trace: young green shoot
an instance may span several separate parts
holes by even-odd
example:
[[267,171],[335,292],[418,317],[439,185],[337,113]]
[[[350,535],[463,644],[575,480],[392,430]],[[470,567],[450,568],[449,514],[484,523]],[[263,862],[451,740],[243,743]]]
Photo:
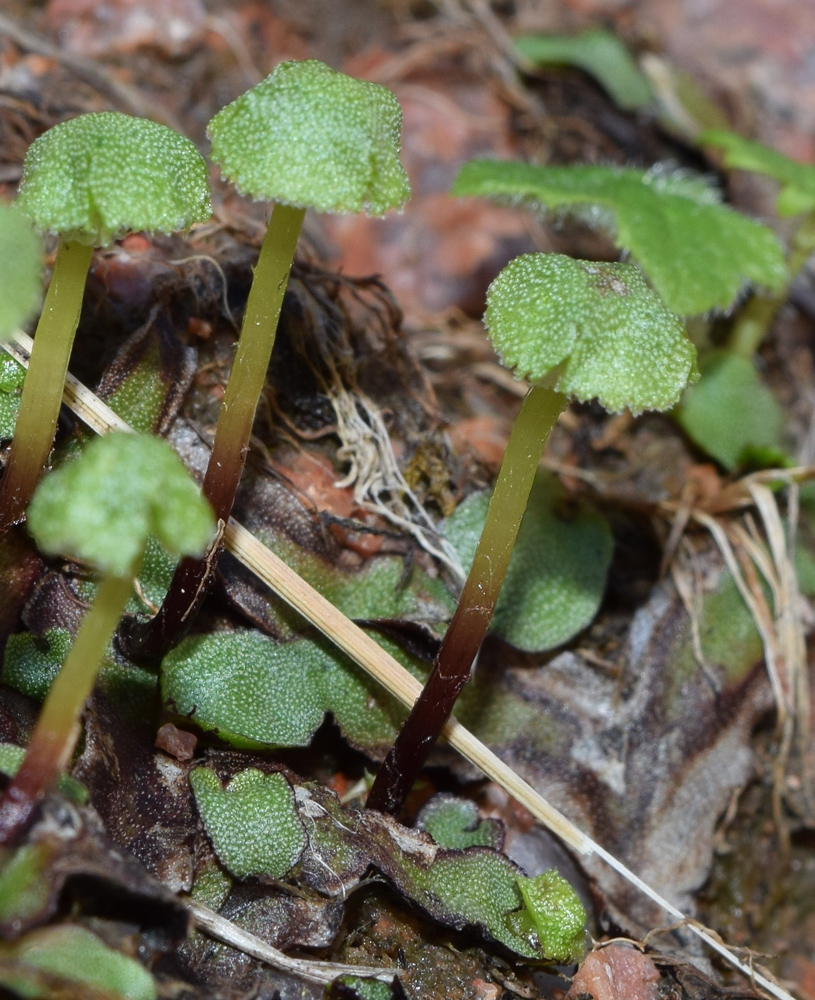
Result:
[[94,246],[106,246],[131,231],[176,232],[206,219],[211,213],[206,165],[191,142],[164,125],[114,112],[86,114],[57,125],[36,139],[27,152],[17,204],[39,231],[56,235],[60,240],[49,287],[35,337],[15,433],[0,492],[0,531],[20,521],[46,463],[52,446],[72,344],[79,319],[86,278]]
[[[274,204],[256,267],[233,365],[223,401],[203,489],[219,520],[228,521],[245,461],[257,403],[264,386],[286,287],[306,209],[335,213],[364,213],[377,216],[402,207],[409,195],[409,183],[399,159],[402,113],[394,94],[382,86],[353,79],[315,60],[283,62],[264,80],[222,110],[210,121],[211,157],[241,194]],[[163,654],[182,634],[204,594],[211,567],[205,561],[185,560],[179,567],[162,608],[138,640],[134,653],[148,657]]]
[[429,679],[378,774],[368,798],[368,807],[397,814],[449,716],[466,681],[493,614],[542,453],[556,420],[571,398],[583,401],[597,399],[609,412],[669,409],[676,403],[687,382],[695,377],[695,350],[686,336],[682,321],[646,283],[638,266],[625,263],[592,263],[554,254],[529,254],[513,260],[498,276],[488,291],[485,327],[503,363],[531,384],[512,429],[476,553],[456,611],[439,650]]
[[80,456],[46,477],[36,491],[28,510],[28,527],[45,554],[61,555],[93,565],[102,575],[96,596],[80,627],[70,651],[48,693],[22,763],[0,803],[0,844],[10,843],[23,831],[37,803],[55,784],[68,763],[78,740],[81,710],[90,693],[110,641],[132,591],[149,534],[154,536],[174,556],[203,553],[214,531],[212,513],[178,457],[164,440],[151,436],[116,432],[91,442]]
[[756,294],[737,314],[728,342],[727,348],[750,360],[767,333],[778,310],[785,302],[792,284],[815,250],[815,166],[798,162],[761,143],[745,139],[737,134],[726,130],[712,129],[702,133],[698,140],[701,145],[721,149],[725,165],[732,168],[761,173],[779,182],[781,186],[776,201],[776,210],[780,217],[802,216],[791,238],[787,259],[787,282],[773,294]]

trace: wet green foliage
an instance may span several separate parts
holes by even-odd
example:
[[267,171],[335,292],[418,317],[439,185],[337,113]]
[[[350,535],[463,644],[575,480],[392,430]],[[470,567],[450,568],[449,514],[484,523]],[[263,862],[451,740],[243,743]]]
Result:
[[67,655],[72,643],[71,633],[67,629],[55,627],[49,629],[41,636],[36,636],[30,632],[23,632],[10,636],[7,642],[0,680],[29,697],[42,702]]
[[257,200],[268,200],[335,213],[383,214],[404,204],[410,193],[407,177],[399,159],[402,115],[398,100],[386,87],[348,77],[315,60],[282,62],[267,78],[220,111],[207,126],[212,144],[211,158],[239,191]]
[[[67,628],[52,627],[39,636],[27,631],[9,636],[0,675],[0,681],[25,695],[42,702],[68,654],[72,643],[72,635]],[[153,673],[117,658],[113,649],[109,647],[95,684],[128,718],[143,718],[151,713],[155,698],[157,683]],[[87,595],[91,599],[96,587],[88,584]]]
[[555,390],[584,402],[595,398],[610,412],[628,408],[635,414],[647,409],[664,410],[674,405],[695,370],[695,349],[685,334],[683,323],[648,285],[638,267],[632,264],[579,261],[563,255],[537,253],[517,257],[504,268],[489,288],[484,323],[502,362],[518,375],[538,382],[556,368]]
[[24,163],[23,177],[17,203],[38,229],[86,244],[105,246],[130,231],[176,232],[208,219],[212,212],[206,163],[190,141],[164,125],[116,112],[100,112],[82,115],[54,126],[32,143]]
[[533,932],[537,937],[545,954],[558,962],[573,963],[580,961],[585,954],[586,934],[586,915],[585,910],[572,886],[555,870],[551,869],[534,878],[519,877],[518,884],[526,907],[519,919],[514,920],[514,926],[521,933]]
[[261,874],[280,879],[290,871],[300,858],[307,842],[306,831],[296,812],[292,788],[281,774],[266,775],[255,769],[248,769],[235,776],[224,789],[214,771],[201,767],[189,774],[198,809],[218,857],[227,869],[238,878]]
[[590,29],[573,36],[549,35],[531,35],[514,38],[514,44],[521,55],[538,66],[561,65],[574,66],[593,76],[608,93],[619,107],[629,110],[637,110],[648,106],[653,98],[651,86],[624,45],[614,33],[600,29]]
[[10,357],[3,354],[0,358],[0,440],[10,439],[13,435],[20,404],[21,391],[25,377],[25,369]]
[[324,994],[324,1000],[391,1000],[396,995],[391,985],[380,980],[368,979],[347,975],[339,977],[326,987]]
[[[252,532],[302,577],[348,617],[359,621],[384,618],[403,619],[422,622],[435,630],[450,618],[455,608],[455,602],[442,580],[432,577],[416,565],[406,574],[403,560],[396,556],[374,557],[356,572],[349,572],[329,562],[327,558],[303,548],[274,529],[260,526]],[[271,599],[271,606],[285,633],[293,634],[303,628],[303,619],[287,608],[281,608]]]
[[0,925],[12,926],[17,922],[24,923],[32,917],[45,910],[51,893],[45,868],[48,849],[45,844],[28,844],[15,848],[0,848]]
[[670,309],[684,316],[729,306],[746,281],[778,290],[787,280],[782,248],[772,230],[719,203],[717,193],[701,180],[680,175],[598,166],[545,167],[521,163],[478,160],[466,163],[453,184],[452,194],[488,197],[499,201],[580,213],[591,225],[611,231],[616,245],[632,253]]
[[68,989],[73,996],[78,987],[85,987],[95,995],[126,1000],[155,1000],[157,993],[153,977],[135,960],[109,947],[97,936],[85,928],[69,924],[36,929],[12,944],[0,944],[0,982],[26,1000],[48,1000],[64,996]]
[[[539,959],[551,958],[537,932],[516,932],[512,923],[524,920],[523,872],[501,852],[482,846],[449,850],[436,846],[423,834],[400,826],[390,817],[371,811],[343,810],[335,796],[305,781],[293,788],[281,774],[265,775],[253,768],[236,775],[224,790],[214,770],[198,767],[190,777],[206,830],[222,863],[234,874],[244,877],[250,873],[275,878],[300,876],[317,891],[330,895],[345,894],[373,866],[403,893],[433,917],[454,929],[477,928],[522,956]],[[540,885],[538,895],[529,897],[536,909],[527,918],[545,920],[549,942],[562,947],[557,934],[574,935],[576,909],[566,903],[566,893],[560,882],[551,883],[556,898],[542,918],[549,885]]]
[[19,327],[36,311],[42,296],[42,244],[27,218],[14,206],[0,204],[0,340],[5,339]]
[[483,819],[472,801],[441,792],[430,799],[422,809],[417,819],[417,828],[427,832],[441,847],[460,850],[475,846],[490,847],[500,851],[503,845],[503,830],[500,822],[494,819]]
[[722,129],[709,129],[698,137],[699,144],[722,150],[725,164],[732,168],[761,173],[779,182],[781,186],[775,207],[780,216],[792,216],[815,209],[815,166],[793,160],[767,145],[744,138],[736,133]]
[[149,436],[115,432],[89,443],[78,460],[62,466],[42,481],[28,510],[28,525],[40,548],[47,553],[67,555],[92,564],[104,572],[124,577],[135,571],[148,535],[155,535],[170,554],[200,554],[212,537],[212,513],[178,457],[164,440]]
[[771,464],[777,464],[781,449],[781,434],[784,420],[782,412],[773,394],[763,383],[752,361],[731,351],[710,351],[699,360],[702,377],[698,383],[687,390],[676,413],[676,419],[694,442],[727,469],[732,470],[741,465],[755,464],[757,449],[771,449]]
[[[301,639],[281,645],[258,631],[244,630],[189,637],[165,657],[162,666],[162,700],[181,716],[190,716],[196,725],[239,747],[306,746],[329,711],[348,740],[356,746],[373,747],[390,742],[406,712],[378,690],[363,672],[326,640]],[[379,639],[391,652],[398,653],[395,644]]]
[[[601,602],[613,549],[611,532],[606,519],[587,503],[570,504],[559,481],[549,473],[538,473],[492,622],[492,631],[520,649],[531,651],[551,649],[569,640],[593,619]],[[486,516],[491,491],[471,494],[444,523],[444,534],[456,548],[465,570],[469,569]]]

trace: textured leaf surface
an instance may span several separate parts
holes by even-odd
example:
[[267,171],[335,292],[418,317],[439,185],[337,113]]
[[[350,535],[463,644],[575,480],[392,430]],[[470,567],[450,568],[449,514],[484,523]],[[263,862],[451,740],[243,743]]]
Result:
[[[66,628],[52,627],[39,636],[29,632],[18,633],[9,637],[0,674],[0,680],[14,689],[38,701],[43,701],[51,684],[58,673],[69,651],[72,641],[71,632]],[[155,699],[156,681],[154,673],[131,664],[125,664],[118,661],[110,646],[96,681],[97,688],[124,710],[126,715],[136,717],[150,711]]]
[[10,357],[6,356],[0,356],[0,439],[10,439],[13,435],[20,403],[22,388],[25,377],[25,369]]
[[[515,931],[512,925],[524,915],[525,905],[519,882],[525,873],[505,855],[484,846],[452,851],[438,846],[423,833],[403,827],[391,817],[375,812],[343,808],[334,794],[310,782],[295,785],[291,810],[287,804],[276,818],[270,815],[274,810],[252,800],[273,777],[292,791],[282,775],[265,776],[255,769],[239,773],[224,791],[215,771],[200,767],[190,776],[207,831],[221,860],[236,874],[235,861],[226,862],[222,846],[216,838],[223,827],[251,861],[254,872],[275,878],[286,874],[276,854],[267,865],[266,855],[275,853],[270,841],[289,838],[291,830],[302,837],[302,851],[292,863],[302,881],[322,895],[344,897],[373,867],[434,918],[455,929],[476,928],[521,955],[539,959],[547,957],[537,936]],[[214,824],[207,812],[211,795],[229,815]],[[239,794],[229,804],[233,787]]]
[[192,142],[166,126],[116,112],[98,112],[79,116],[54,126],[37,139],[29,149],[24,162],[23,177],[17,203],[39,230],[91,245],[106,246],[130,231],[176,232],[208,219],[212,212],[206,164]]
[[200,814],[219,859],[232,874],[240,878],[262,873],[276,879],[282,877],[297,863],[307,843],[306,831],[295,810],[292,788],[281,774],[266,775],[253,768],[238,773],[224,789],[214,771],[207,768],[196,768],[189,776]]
[[645,107],[652,101],[651,86],[622,42],[613,33],[603,30],[588,30],[574,36],[542,35],[521,36],[513,41],[522,56],[539,65],[570,65],[578,67],[593,76],[621,108],[634,110]]
[[326,987],[324,994],[325,1000],[392,1000],[396,995],[390,984],[379,980],[361,978],[357,976],[346,975],[339,977]]
[[744,138],[736,133],[721,129],[710,129],[700,134],[698,141],[701,145],[718,148],[723,151],[725,164],[732,168],[761,173],[778,181],[782,185],[778,196],[777,209],[780,215],[794,215],[815,209],[815,165],[795,161],[767,145]]
[[586,912],[574,889],[556,870],[551,869],[534,878],[519,877],[518,884],[526,906],[524,914],[534,928],[545,954],[560,962],[571,963],[580,961],[585,953],[586,931]]
[[37,489],[28,511],[28,525],[40,548],[49,553],[68,555],[90,563],[103,571],[124,577],[133,572],[150,534],[154,534],[171,554],[200,554],[210,540],[214,516],[178,457],[164,440],[150,436],[114,432],[89,442],[80,457],[47,476]]
[[0,205],[0,339],[6,338],[26,321],[37,308],[42,294],[42,246],[29,221],[15,206]]
[[675,404],[688,381],[695,376],[695,349],[685,334],[683,323],[647,284],[639,268],[631,264],[578,261],[564,255],[537,253],[517,257],[503,269],[488,290],[484,323],[503,364],[514,370],[517,377],[538,381],[559,366],[554,389],[585,402],[595,398],[609,411],[628,409],[635,413],[648,409],[666,410]]
[[[392,740],[405,714],[389,697],[373,690],[374,686],[360,670],[326,641],[305,639],[281,644],[259,632],[244,630],[189,637],[166,656],[162,665],[162,698],[181,716],[189,715],[198,726],[239,747],[306,746],[327,712],[331,712],[344,734],[355,745],[369,748]],[[390,651],[397,652],[395,645],[377,637]]]
[[332,565],[324,559],[278,536],[270,538],[272,548],[308,582],[347,616],[356,620],[387,618],[404,618],[425,622],[431,625],[447,620],[452,614],[455,604],[443,582],[415,567],[406,578],[404,560],[394,556],[383,556],[371,559],[358,571],[349,573]]
[[[417,564],[406,574],[404,560],[397,556],[379,556],[370,559],[356,571],[350,572],[332,563],[330,552],[318,553],[311,551],[289,538],[275,525],[252,518],[252,533],[279,556],[306,581],[348,617],[357,620],[390,619],[405,619],[422,623],[437,631],[449,620],[455,608],[455,602],[441,578],[433,578]],[[302,632],[305,621],[274,595],[266,591],[259,598],[265,603],[269,617],[282,635],[287,636]]]
[[688,389],[676,414],[679,423],[695,443],[730,471],[743,462],[751,449],[764,448],[780,449],[784,418],[779,406],[770,390],[765,386],[751,361],[733,352],[713,351],[704,356],[701,362],[702,377],[698,383]]
[[551,209],[600,211],[598,216],[587,215],[587,222],[611,229],[616,245],[632,252],[668,306],[681,315],[692,315],[714,308],[727,308],[747,280],[776,290],[784,286],[786,273],[782,249],[772,230],[718,203],[714,190],[700,182],[635,170],[595,166],[543,167],[520,163],[477,160],[465,164],[452,187],[453,194],[485,196],[505,202],[530,204]]
[[436,795],[425,804],[417,818],[417,828],[427,832],[439,846],[450,849],[463,849],[475,846],[489,847],[500,850],[503,844],[503,832],[500,822],[494,819],[482,819],[475,804],[470,799],[463,799],[447,793],[441,793]]
[[407,177],[399,159],[402,113],[397,99],[387,88],[338,73],[317,60],[283,62],[267,78],[219,112],[207,126],[212,145],[211,157],[238,190],[258,200],[272,200],[327,212],[381,215],[394,208],[401,208],[410,193]]
[[[563,644],[592,621],[601,602],[613,548],[613,541],[608,523],[595,509],[584,503],[570,509],[565,491],[555,477],[548,473],[540,473],[536,479],[493,619],[492,630],[518,648],[529,651],[541,651]],[[491,490],[470,495],[445,522],[444,533],[456,548],[466,572],[470,567],[486,517]]]
[[81,985],[100,991],[106,996],[123,1000],[154,1000],[157,994],[154,980],[144,967],[133,959],[109,947],[96,935],[79,926],[62,925],[35,930],[13,944],[5,945],[0,949],[0,981],[24,997],[57,996],[51,989],[43,993],[43,985],[38,981],[37,973],[42,972],[65,979],[67,987]]

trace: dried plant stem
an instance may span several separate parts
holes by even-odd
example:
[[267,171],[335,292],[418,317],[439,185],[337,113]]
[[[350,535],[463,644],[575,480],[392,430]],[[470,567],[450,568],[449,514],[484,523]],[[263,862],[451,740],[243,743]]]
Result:
[[400,969],[369,966],[360,966],[289,957],[260,938],[235,924],[209,908],[193,900],[187,900],[187,905],[191,911],[196,927],[217,940],[221,941],[273,967],[300,977],[309,981],[323,984],[331,982],[339,976],[348,975],[391,981],[400,975]]
[[511,557],[543,450],[558,417],[568,403],[565,396],[543,385],[535,385],[527,393],[512,429],[476,552],[455,613],[441,646],[430,677],[378,773],[368,798],[369,808],[393,814],[398,812],[451,714],[456,700],[469,677],[474,660],[489,626]]
[[0,803],[0,844],[10,843],[23,831],[35,807],[49,789],[54,786],[70,759],[78,739],[82,709],[91,691],[109,643],[132,591],[132,579],[109,576],[101,581],[93,604],[83,620],[75,640],[47,695],[21,765]]
[[45,301],[34,339],[29,370],[26,377],[10,453],[0,488],[0,530],[4,530],[21,520],[48,459],[53,442],[70,355],[79,319],[87,274],[94,248],[72,241],[60,243]]
[[[203,485],[203,494],[213,508],[217,520],[226,523],[229,519],[246,458],[257,403],[264,386],[286,288],[306,210],[278,204],[274,208],[255,270],[234,362],[221,407],[212,451]],[[184,635],[204,597],[217,552],[199,559],[188,557],[180,562],[161,608],[127,650],[136,659],[158,659]]]

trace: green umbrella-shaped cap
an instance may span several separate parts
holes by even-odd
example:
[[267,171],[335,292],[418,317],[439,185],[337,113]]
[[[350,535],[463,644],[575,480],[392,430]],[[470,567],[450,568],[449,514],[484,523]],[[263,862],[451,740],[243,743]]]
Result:
[[148,536],[153,534],[172,555],[200,555],[210,540],[214,524],[212,512],[178,456],[163,438],[115,431],[89,443],[80,457],[45,477],[37,489],[27,512],[28,526],[39,547],[46,553],[64,555],[90,563],[106,574],[126,577],[135,571]]
[[310,207],[324,212],[381,215],[394,208],[401,208],[411,193],[407,177],[399,159],[402,119],[401,107],[393,93],[380,85],[355,79],[333,70],[317,60],[283,62],[263,81],[224,108],[211,121],[207,130],[212,143],[211,157],[240,192],[258,200],[271,200],[302,208]]
[[175,232],[207,219],[212,214],[206,164],[192,143],[172,129],[151,121],[115,112],[85,114],[51,128],[31,144],[25,159],[18,204],[40,230],[86,244],[105,246],[129,232],[146,231]]
[[558,254],[537,253],[520,256],[505,267],[489,288],[484,322],[500,359],[519,376],[538,381],[559,367],[555,390],[584,402],[595,398],[612,413],[627,408],[636,413],[647,409],[664,410],[674,406],[687,383],[697,378],[695,349],[685,334],[683,322],[646,282],[639,268],[634,264],[580,261]]

